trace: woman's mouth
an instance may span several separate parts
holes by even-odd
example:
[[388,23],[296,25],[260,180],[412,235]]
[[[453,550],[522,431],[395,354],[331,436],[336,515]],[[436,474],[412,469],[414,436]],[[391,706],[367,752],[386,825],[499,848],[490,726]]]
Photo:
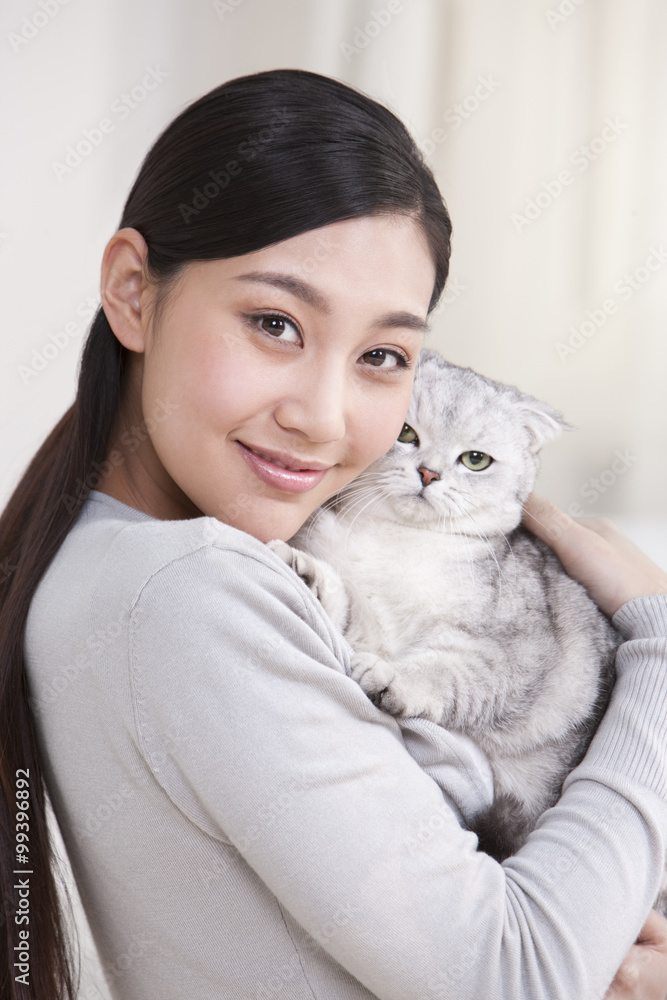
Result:
[[300,460],[286,454],[251,448],[236,440],[236,444],[246,462],[252,470],[264,483],[284,492],[295,493],[306,492],[319,484],[330,467],[322,463],[309,460]]

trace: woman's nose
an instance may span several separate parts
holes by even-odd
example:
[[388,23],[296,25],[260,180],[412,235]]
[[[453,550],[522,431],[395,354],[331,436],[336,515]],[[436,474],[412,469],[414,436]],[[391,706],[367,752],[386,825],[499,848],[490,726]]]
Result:
[[345,372],[337,369],[332,365],[327,365],[325,369],[312,366],[295,372],[296,378],[292,381],[290,390],[280,401],[275,410],[275,418],[283,429],[293,431],[299,431],[311,440],[322,443],[339,440],[344,436],[346,429],[346,403],[347,389]]

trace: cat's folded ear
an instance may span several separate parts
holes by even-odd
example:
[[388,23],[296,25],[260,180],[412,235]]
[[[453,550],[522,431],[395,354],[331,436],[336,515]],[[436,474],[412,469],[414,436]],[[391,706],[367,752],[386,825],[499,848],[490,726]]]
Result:
[[559,413],[548,404],[528,396],[523,396],[521,408],[524,424],[530,436],[529,447],[532,453],[537,453],[545,442],[557,436],[563,431],[570,431],[576,429],[565,421]]

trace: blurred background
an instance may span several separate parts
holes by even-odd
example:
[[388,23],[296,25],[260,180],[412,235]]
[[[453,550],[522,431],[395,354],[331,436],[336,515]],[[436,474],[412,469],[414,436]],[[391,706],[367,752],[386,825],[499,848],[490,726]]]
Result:
[[[578,429],[545,447],[538,490],[575,516],[610,515],[661,565],[667,568],[667,422],[665,418],[667,249],[667,7],[662,0],[281,0],[32,0],[5,0],[0,11],[3,157],[0,196],[0,266],[3,315],[0,384],[0,504],[4,504],[37,447],[73,399],[81,345],[99,298],[99,264],[141,160],[158,134],[186,105],[228,78],[270,68],[299,67],[334,76],[386,104],[406,122],[431,164],[454,221],[451,275],[427,341],[449,358],[550,402]],[[85,998],[108,997],[91,941],[86,937]]]

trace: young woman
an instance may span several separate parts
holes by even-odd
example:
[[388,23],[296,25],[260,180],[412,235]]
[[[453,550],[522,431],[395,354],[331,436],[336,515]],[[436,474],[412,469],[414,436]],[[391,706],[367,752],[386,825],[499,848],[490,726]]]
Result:
[[501,866],[480,851],[463,821],[493,796],[487,762],[471,742],[423,720],[396,720],[378,710],[349,676],[349,650],[308,589],[263,543],[290,537],[316,507],[387,450],[402,428],[425,324],[447,278],[451,227],[438,188],[404,127],[388,110],[331,78],[285,69],[232,80],[190,105],[160,136],[143,163],[102,263],[101,304],[84,347],[76,400],[38,451],[0,520],[1,610],[2,868],[4,911],[1,996],[73,999],[76,976],[57,899],[45,819],[43,779],[48,789],[115,1000],[258,998],[508,998],[602,998],[628,952],[609,997],[662,997],[667,989],[665,920],[649,912],[660,882],[667,840],[667,602],[659,569],[604,522],[585,527],[533,502],[527,516],[624,633],[613,700],[588,753],[524,849]]

